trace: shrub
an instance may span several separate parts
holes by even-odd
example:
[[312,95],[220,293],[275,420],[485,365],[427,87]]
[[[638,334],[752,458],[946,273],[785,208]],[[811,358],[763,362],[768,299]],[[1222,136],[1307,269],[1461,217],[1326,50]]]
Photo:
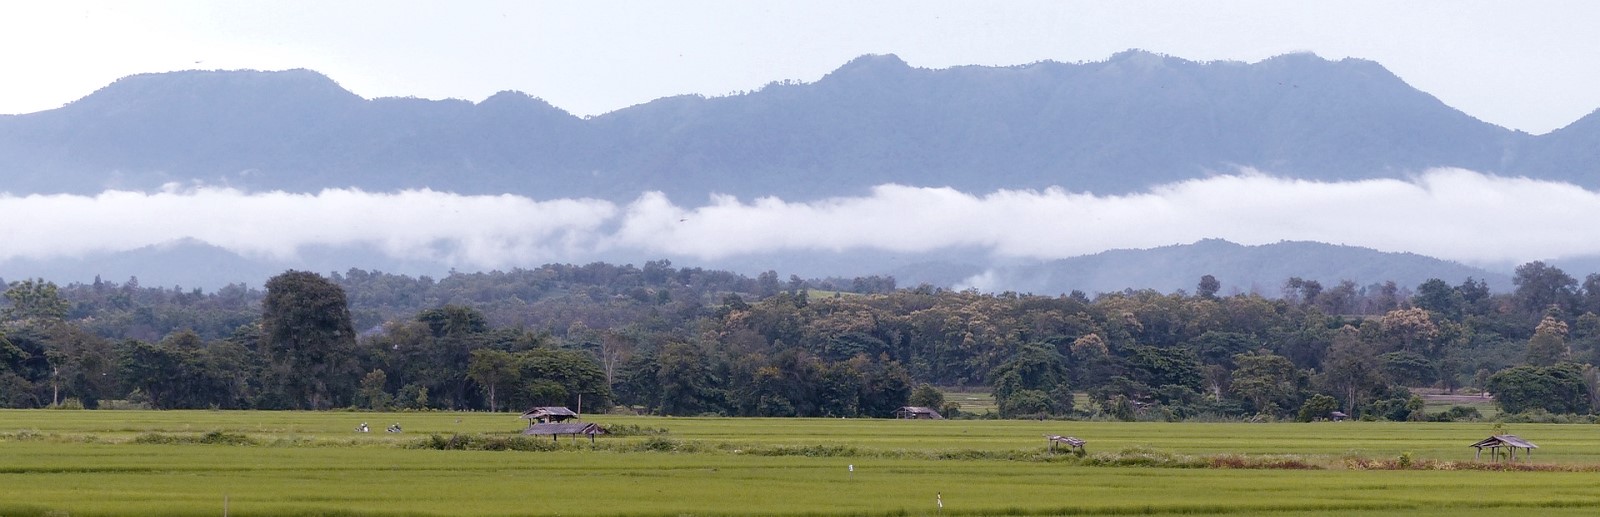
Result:
[[145,433],[134,438],[132,443],[143,444],[174,445],[191,445],[195,444],[249,446],[259,445],[259,441],[246,435],[221,431],[211,431],[200,435],[180,435],[156,433]]
[[605,430],[607,435],[620,437],[625,436],[656,436],[669,434],[669,429],[658,427],[648,427],[632,424],[613,424],[605,426]]
[[1299,411],[1296,419],[1301,422],[1309,422],[1320,419],[1329,418],[1332,413],[1338,409],[1337,400],[1328,395],[1322,394],[1317,394],[1308,398]]
[[448,436],[433,434],[428,437],[408,445],[412,448],[440,450],[518,451],[553,451],[562,449],[564,445],[558,442],[526,436],[498,436],[467,434],[459,434]]

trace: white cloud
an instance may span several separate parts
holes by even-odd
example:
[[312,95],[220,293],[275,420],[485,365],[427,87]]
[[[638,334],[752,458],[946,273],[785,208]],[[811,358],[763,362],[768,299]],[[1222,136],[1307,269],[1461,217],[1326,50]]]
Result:
[[1277,178],[1254,172],[1185,181],[1126,196],[1098,196],[1053,189],[1042,191],[1003,190],[979,196],[942,188],[880,186],[869,196],[799,204],[766,197],[746,204],[723,197],[704,207],[686,210],[649,195],[627,209],[617,240],[637,248],[712,258],[776,250],[879,249],[900,252],[921,252],[956,246],[985,246],[998,256],[1045,259],[1063,258],[1122,248],[1147,248],[1217,237],[1245,244],[1263,244],[1287,240],[1309,240],[1369,247],[1385,251],[1406,251],[1478,264],[1600,254],[1600,240],[1591,224],[1600,214],[1600,194],[1570,184],[1491,176],[1458,169],[1439,169],[1410,181],[1389,179],[1345,182],[1317,182]]
[[714,259],[775,252],[869,250],[919,254],[954,248],[988,248],[996,257],[1042,259],[1063,258],[1119,248],[1147,248],[1219,237],[1244,244],[1307,240],[1409,252],[1472,263],[1502,263],[1600,254],[1600,193],[1563,183],[1499,177],[1455,169],[1439,169],[1409,180],[1318,182],[1277,178],[1254,172],[1185,181],[1127,196],[1099,196],[1056,189],[1040,191],[1004,190],[978,196],[949,189],[883,185],[868,196],[797,202],[767,197],[746,202],[724,196],[698,207],[678,206],[659,193],[648,193],[626,206],[590,199],[538,201],[516,195],[466,196],[427,190],[379,193],[334,189],[315,194],[251,193],[225,188],[171,189],[155,193],[108,191],[96,196],[52,195],[0,196],[0,260],[18,257],[47,258],[120,251],[189,238],[251,256],[291,258],[308,246],[364,245],[399,259],[430,261],[461,268],[498,268],[595,259],[599,254]]
[[185,191],[170,190],[154,193],[108,191],[96,196],[54,195],[0,196],[0,211],[27,216],[6,218],[0,225],[0,241],[8,243],[0,252],[0,259],[19,257],[42,258],[122,251],[189,238],[246,255],[288,259],[307,246],[371,245],[394,257],[487,267],[495,267],[560,258],[593,248],[590,240],[604,223],[615,216],[616,207],[609,202],[593,200],[560,200],[540,202],[516,195],[466,196],[421,189],[387,194],[338,189],[325,190],[318,194],[248,193],[226,188],[202,188]]

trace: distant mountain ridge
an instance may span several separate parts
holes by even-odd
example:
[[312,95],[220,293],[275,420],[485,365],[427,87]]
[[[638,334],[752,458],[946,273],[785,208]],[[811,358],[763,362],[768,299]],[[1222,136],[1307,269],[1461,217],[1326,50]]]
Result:
[[401,98],[362,99],[316,71],[195,71],[129,76],[60,109],[0,118],[0,189],[14,193],[98,192],[107,187],[149,189],[170,181],[231,185],[254,190],[316,191],[331,186],[381,191],[423,187],[465,193],[517,193],[536,198],[591,197],[628,201],[648,190],[661,190],[680,202],[698,203],[713,191],[747,198],[770,195],[796,200],[861,193],[882,183],[951,187],[970,192],[1060,186],[1075,191],[1125,193],[1164,183],[1253,167],[1275,175],[1320,180],[1398,177],[1431,167],[1450,166],[1597,186],[1600,182],[1600,111],[1548,135],[1532,136],[1477,120],[1402,82],[1376,62],[1354,59],[1331,61],[1308,54],[1288,54],[1254,63],[1200,62],[1129,50],[1097,63],[1045,62],[1009,67],[914,68],[892,55],[860,56],[814,83],[774,83],[758,91],[723,97],[673,96],[590,118],[578,118],[527,94],[506,91],[479,102]]
[[1027,288],[1034,293],[1065,293],[1076,289],[1089,293],[1120,291],[1124,289],[1152,289],[1162,292],[1194,292],[1202,276],[1211,275],[1221,283],[1223,293],[1252,292],[1271,297],[1281,296],[1284,282],[1293,277],[1316,281],[1328,289],[1347,279],[1362,288],[1392,280],[1401,288],[1412,289],[1429,279],[1437,278],[1456,285],[1469,278],[1485,282],[1495,292],[1509,292],[1513,287],[1511,275],[1410,253],[1382,252],[1368,248],[1300,241],[1248,246],[1218,239],[1206,239],[1194,243],[1137,250],[1115,250],[1021,267],[999,268],[985,273],[977,284],[994,290]]
[[[893,55],[863,55],[813,83],[776,82],[756,91],[722,97],[672,96],[584,119],[522,92],[501,92],[481,101],[361,97],[316,71],[192,71],[128,76],[60,109],[0,117],[0,193],[97,193],[109,188],[152,190],[170,182],[305,192],[344,186],[382,192],[423,187],[465,194],[516,194],[536,199],[592,197],[626,203],[653,189],[692,207],[716,193],[799,201],[865,193],[875,185],[947,186],[969,193],[1054,187],[1105,194],[1141,192],[1150,186],[1252,168],[1277,176],[1325,181],[1404,177],[1431,167],[1458,167],[1502,175],[1519,175],[1600,188],[1600,110],[1549,134],[1535,136],[1479,121],[1404,83],[1376,62],[1292,54],[1255,62],[1199,62],[1131,50],[1098,62],[915,69]],[[696,264],[753,274],[770,269],[809,277],[893,274],[901,284],[974,285],[1036,293],[1193,289],[1200,276],[1212,273],[1229,288],[1275,295],[1289,276],[1318,280],[1328,287],[1346,278],[1365,285],[1390,280],[1409,288],[1432,276],[1456,283],[1470,276],[1509,290],[1509,275],[1419,256],[1313,243],[1242,246],[1220,240],[1146,250],[1116,251],[1043,263],[996,263],[983,249],[947,250],[919,255],[864,251],[810,254],[781,252]],[[138,276],[148,284],[214,288],[232,282],[256,283],[288,267],[329,272],[354,267],[412,274],[443,273],[450,265],[389,259],[380,250],[330,246],[289,262],[243,257],[202,242],[178,241],[129,252],[60,259],[0,261],[0,275],[12,279],[38,275],[64,282]],[[610,256],[591,259],[639,263],[639,258]]]
[[[1222,283],[1222,293],[1252,292],[1271,297],[1281,296],[1284,282],[1292,276],[1317,281],[1328,289],[1347,279],[1362,288],[1392,280],[1403,289],[1411,289],[1433,277],[1456,285],[1469,278],[1484,281],[1494,292],[1509,292],[1513,287],[1509,272],[1493,271],[1409,253],[1390,253],[1359,247],[1292,241],[1250,246],[1209,238],[1195,243],[1134,250],[1114,250],[1061,260],[981,267],[981,254],[971,253],[958,258],[946,253],[906,258],[914,263],[898,264],[875,253],[843,253],[819,256],[801,254],[747,261],[673,262],[685,266],[733,270],[751,276],[771,268],[785,278],[792,273],[807,278],[892,275],[901,287],[924,285],[1056,295],[1078,290],[1089,294],[1145,289],[1194,292],[1201,276],[1212,275]],[[105,253],[72,259],[0,261],[0,276],[5,280],[40,277],[63,283],[88,282],[96,276],[119,282],[135,276],[144,285],[213,289],[237,282],[259,287],[271,276],[290,268],[330,273],[354,268],[410,275],[444,277],[449,271],[440,265],[394,260],[371,249],[349,247],[307,250],[297,262],[245,256],[190,239],[119,253]],[[1573,263],[1568,273],[1582,278],[1594,263]]]

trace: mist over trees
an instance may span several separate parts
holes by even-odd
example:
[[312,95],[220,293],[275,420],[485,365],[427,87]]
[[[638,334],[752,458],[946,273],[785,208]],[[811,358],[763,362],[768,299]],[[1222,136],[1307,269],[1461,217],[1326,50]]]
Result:
[[309,408],[516,410],[534,405],[564,405],[592,413],[616,408],[675,415],[884,417],[912,400],[960,412],[930,386],[991,390],[1002,416],[1138,419],[1233,418],[1322,419],[1335,408],[1355,416],[1401,420],[1426,418],[1413,388],[1488,389],[1507,412],[1589,413],[1595,410],[1600,343],[1600,274],[1578,279],[1539,261],[1518,268],[1513,292],[1493,294],[1481,280],[1429,280],[1414,287],[1346,282],[1331,286],[1300,278],[1285,279],[1280,297],[1231,293],[1216,276],[1196,277],[1194,293],[1143,291],[1048,296],[896,286],[892,278],[806,279],[769,272],[754,277],[652,261],[640,267],[599,263],[428,278],[357,270],[327,275],[291,270],[273,278],[263,291],[237,285],[211,292],[102,281],[61,286],[39,278],[10,282],[0,307],[0,404],[6,407]]

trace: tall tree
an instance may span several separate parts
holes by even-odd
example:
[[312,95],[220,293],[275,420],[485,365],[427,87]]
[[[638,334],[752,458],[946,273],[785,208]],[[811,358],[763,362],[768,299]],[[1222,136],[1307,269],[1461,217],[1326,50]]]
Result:
[[1462,317],[1465,301],[1462,293],[1442,280],[1434,278],[1426,281],[1418,286],[1417,291],[1413,298],[1412,303],[1417,307],[1431,312],[1450,320],[1458,320]]
[[1532,319],[1536,319],[1544,315],[1549,308],[1555,307],[1569,314],[1576,300],[1577,281],[1558,268],[1547,265],[1541,261],[1534,261],[1517,267],[1513,281],[1516,286],[1513,296],[1520,309]]
[[1532,409],[1541,409],[1554,413],[1586,413],[1592,410],[1589,390],[1585,381],[1582,367],[1573,363],[1560,363],[1552,366],[1542,367],[1525,365],[1509,368],[1496,373],[1488,379],[1487,388],[1505,413],[1518,413]]
[[428,326],[433,337],[413,359],[422,361],[412,367],[419,378],[414,380],[429,388],[429,393],[442,406],[457,408],[468,408],[470,394],[468,369],[473,349],[484,347],[489,326],[484,315],[476,309],[457,305],[447,305],[441,308],[426,310],[420,313],[417,319]]
[[31,322],[48,321],[58,321],[65,318],[70,308],[69,302],[62,298],[57,285],[43,280],[28,279],[13,284],[5,291],[4,296],[11,304],[0,313],[4,320]]
[[158,409],[167,409],[178,407],[175,400],[184,397],[184,383],[191,373],[186,366],[193,352],[177,348],[168,342],[152,343],[135,340],[130,340],[121,344],[118,351],[122,378],[133,388],[144,394],[151,408]]
[[484,348],[472,350],[467,376],[487,391],[489,411],[497,411],[497,388],[514,382],[518,379],[519,373],[515,358],[511,353],[499,350]]
[[1392,349],[1415,352],[1428,356],[1436,356],[1436,347],[1440,333],[1438,326],[1433,322],[1428,311],[1421,308],[1391,310],[1380,319],[1380,328],[1384,336],[1392,346]]
[[[1038,413],[1055,414],[1069,411],[1072,407],[1072,391],[1068,389],[1069,373],[1065,358],[1053,347],[1038,343],[1030,343],[1025,345],[1009,360],[990,373],[994,379],[994,396],[1003,416],[1013,416]],[[1042,400],[1055,402],[1045,407],[1038,407],[1034,404],[1022,405],[1016,402],[1025,399],[1031,401]]]
[[1215,299],[1217,294],[1221,287],[1221,284],[1213,275],[1207,274],[1202,276],[1197,286],[1197,290],[1196,294],[1201,298],[1208,299]]
[[692,415],[720,411],[722,404],[722,395],[710,365],[710,359],[701,347],[687,342],[675,342],[664,346],[656,356],[659,397],[659,411],[669,415]]
[[355,341],[355,334],[343,289],[316,273],[291,270],[270,279],[266,284],[267,294],[263,301],[263,341],[278,385],[289,404],[307,409],[327,409],[335,403],[336,389],[355,375],[349,368]]
[[1232,372],[1231,385],[1232,391],[1251,403],[1258,412],[1269,412],[1269,408],[1280,402],[1285,404],[1276,406],[1282,408],[1286,406],[1296,390],[1295,382],[1296,370],[1290,359],[1263,351],[1255,353],[1238,354],[1234,356],[1234,362],[1239,366]]
[[1567,324],[1550,316],[1546,316],[1537,327],[1527,346],[1527,362],[1537,366],[1551,366],[1569,358],[1571,354],[1566,342],[1568,331]]
[[1357,329],[1348,325],[1337,331],[1324,364],[1324,380],[1329,390],[1344,397],[1345,411],[1353,414],[1357,406],[1369,400],[1371,391],[1382,386],[1383,380],[1378,359],[1373,346],[1362,340]]

